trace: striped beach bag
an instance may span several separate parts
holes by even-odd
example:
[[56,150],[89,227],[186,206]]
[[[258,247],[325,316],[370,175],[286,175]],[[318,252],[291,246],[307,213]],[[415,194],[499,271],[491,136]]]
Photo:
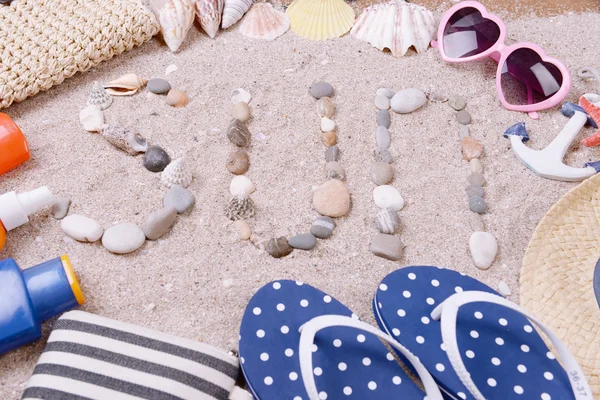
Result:
[[129,400],[138,399],[167,400],[183,399],[198,400],[243,400],[252,398],[249,393],[235,386],[239,371],[238,358],[220,349],[201,343],[80,311],[71,311],[60,317],[55,324],[47,345],[26,387],[22,399],[65,400],[97,399],[102,400]]

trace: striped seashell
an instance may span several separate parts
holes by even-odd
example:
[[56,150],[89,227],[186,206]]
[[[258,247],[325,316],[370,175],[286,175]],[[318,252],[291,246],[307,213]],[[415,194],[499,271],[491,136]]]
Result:
[[282,35],[289,29],[290,23],[289,17],[282,12],[274,8],[271,4],[265,3],[257,3],[252,6],[240,23],[239,30],[244,36],[255,39],[273,40]]
[[222,29],[226,29],[230,27],[240,20],[252,5],[252,0],[225,0],[224,8],[222,16],[222,21],[221,25]]
[[161,177],[161,182],[169,188],[174,185],[177,185],[185,187],[189,186],[192,180],[192,174],[186,167],[184,162],[184,158],[182,157],[171,162],[163,171]]
[[161,32],[166,44],[172,52],[176,52],[181,46],[193,24],[195,12],[194,11],[194,6],[191,0],[171,0],[156,12],[161,28]]
[[224,4],[224,0],[195,0],[195,7],[196,15],[202,28],[211,38],[215,38],[220,26]]

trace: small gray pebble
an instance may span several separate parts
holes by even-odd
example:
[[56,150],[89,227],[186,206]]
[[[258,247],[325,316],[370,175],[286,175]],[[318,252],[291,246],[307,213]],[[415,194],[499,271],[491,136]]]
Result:
[[393,158],[390,152],[386,149],[387,150],[375,150],[374,153],[374,157],[376,162],[379,162],[392,163],[393,159]]
[[475,213],[471,213],[469,219],[471,229],[475,232],[485,232],[485,225],[483,219],[479,214]]
[[385,150],[389,149],[391,142],[391,136],[388,130],[388,129],[383,126],[378,126],[376,129],[376,136],[377,150]]
[[292,253],[293,249],[289,244],[286,238],[282,237],[274,238],[270,239],[265,247],[265,249],[272,257],[277,258],[287,257],[286,256]]
[[478,196],[479,197],[483,197],[484,193],[484,189],[480,186],[475,184],[471,184],[466,187],[465,191],[468,197]]
[[326,216],[322,216],[317,218],[311,227],[310,232],[315,237],[322,239],[326,239],[332,236],[333,230],[336,226],[335,221],[331,218]]
[[392,181],[394,174],[394,169],[389,163],[383,162],[377,162],[373,164],[371,171],[371,177],[373,182],[377,185],[384,185],[388,184]]
[[171,158],[165,150],[159,146],[150,146],[146,151],[143,162],[146,169],[152,172],[162,172],[171,161]]
[[292,237],[288,239],[288,244],[293,248],[303,250],[309,250],[313,249],[316,245],[317,241],[316,237],[309,233],[310,234],[300,234]]
[[389,99],[390,99],[395,95],[395,91],[390,88],[380,88],[376,91],[376,95],[381,95],[386,97]]
[[390,114],[388,110],[380,110],[377,115],[377,124],[380,126],[384,126],[384,127],[389,129],[389,128],[391,124],[391,119]]
[[472,119],[471,118],[470,114],[465,110],[462,110],[458,112],[456,117],[458,122],[463,125],[467,125],[470,124]]
[[390,107],[390,99],[385,96],[381,95],[377,95],[375,98],[375,106],[380,110],[388,110]]
[[469,136],[469,127],[465,125],[464,125],[462,126],[461,126],[459,134],[460,138],[461,139],[465,137]]
[[469,198],[469,207],[471,211],[478,214],[482,214],[485,213],[486,209],[486,204],[485,200],[481,197],[478,196],[474,196]]
[[401,258],[403,253],[404,245],[400,238],[396,236],[387,234],[378,234],[373,238],[371,242],[370,249],[374,255],[393,261],[397,261]]
[[150,79],[147,83],[147,87],[148,91],[149,91],[156,94],[166,94],[171,90],[171,86],[168,81],[165,80],[161,78],[152,78],[154,79]]
[[467,177],[468,182],[474,185],[483,186],[485,185],[486,181],[482,173],[472,173]]
[[334,89],[332,85],[326,82],[316,82],[310,87],[309,91],[310,95],[314,97],[315,99],[319,99],[323,97],[331,97],[334,93]]
[[326,162],[334,161],[338,161],[340,151],[338,145],[333,145],[335,146],[328,147],[325,152],[325,158]]
[[62,197],[55,197],[54,202],[52,206],[52,212],[54,219],[61,220],[67,216],[71,202],[70,198]]
[[345,178],[345,172],[342,166],[339,162],[335,161],[331,161],[326,164],[326,173],[327,179],[333,179],[344,180]]
[[462,110],[466,107],[467,103],[466,99],[459,95],[454,94],[450,97],[448,101],[448,105],[452,108],[457,111],[461,111]]
[[175,221],[177,216],[177,211],[172,207],[166,207],[150,214],[145,222],[142,226],[142,230],[148,240],[156,240],[166,233],[171,227]]
[[166,192],[164,199],[163,204],[165,208],[172,207],[176,209],[178,214],[182,214],[192,208],[195,204],[195,196],[190,192],[183,187],[178,185],[174,185]]

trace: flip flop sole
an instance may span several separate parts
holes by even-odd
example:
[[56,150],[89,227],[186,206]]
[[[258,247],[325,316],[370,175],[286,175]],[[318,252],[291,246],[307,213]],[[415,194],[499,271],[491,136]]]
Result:
[[[242,371],[255,398],[262,400],[309,400],[302,381],[298,354],[300,337],[299,328],[314,317],[325,315],[339,315],[356,317],[348,308],[332,297],[308,285],[292,281],[282,280],[267,284],[252,297],[242,319],[239,348]],[[348,327],[333,327],[324,329],[317,334],[312,351],[316,384],[321,400],[354,399],[369,400],[395,398],[422,400],[426,395],[405,374],[388,350],[376,337]]]
[[[457,320],[457,340],[463,361],[477,387],[487,399],[516,400],[565,400],[574,398],[567,375],[530,322],[520,314],[499,305],[484,303],[473,303],[460,307]],[[443,347],[439,321],[432,320],[430,315],[434,308],[454,293],[473,290],[499,294],[481,282],[451,270],[422,266],[403,268],[388,275],[381,283],[374,298],[373,305],[376,318],[381,328],[413,352],[431,373],[445,393],[456,399],[473,399],[454,371]]]

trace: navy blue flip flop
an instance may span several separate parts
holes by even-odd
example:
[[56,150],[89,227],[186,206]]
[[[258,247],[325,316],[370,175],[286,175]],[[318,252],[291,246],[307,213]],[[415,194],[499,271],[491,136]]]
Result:
[[[517,305],[505,299],[488,286],[474,279],[451,270],[423,266],[404,268],[394,272],[383,279],[374,297],[373,307],[379,327],[415,354],[432,375],[442,390],[451,399],[500,400],[592,400],[593,396],[581,369],[567,349],[551,331]],[[551,340],[564,365],[564,369],[534,328],[535,324]]]
[[426,395],[404,372],[392,355],[379,339],[387,340],[414,365],[427,390],[428,400],[441,400],[442,396],[434,381],[420,362],[401,345],[374,327],[361,322],[349,309],[332,297],[306,284],[285,280],[268,283],[256,293],[249,302],[241,323],[239,350],[242,370],[250,391],[257,400],[323,400],[352,399],[369,400],[392,399],[423,400]]

